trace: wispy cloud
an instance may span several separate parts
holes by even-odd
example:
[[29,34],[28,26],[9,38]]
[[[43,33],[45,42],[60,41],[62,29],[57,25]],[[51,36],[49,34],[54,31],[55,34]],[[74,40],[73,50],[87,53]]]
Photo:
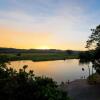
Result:
[[[10,39],[15,42],[13,39],[14,38],[15,39],[17,44],[23,43],[21,39],[22,39],[23,37],[23,41],[27,38],[31,41],[27,43],[33,44],[35,45],[33,42],[35,41],[36,45],[38,45],[45,44],[52,46],[50,47],[65,48],[71,48],[69,44],[73,45],[75,43],[77,44],[79,48],[84,48],[84,45],[83,45],[87,39],[90,32],[89,29],[93,27],[100,22],[99,17],[100,14],[99,11],[94,12],[91,11],[90,10],[91,6],[94,2],[94,0],[89,0],[87,3],[82,1],[83,0],[76,0],[76,2],[72,0],[68,1],[70,0],[6,0],[11,4],[7,4],[7,7],[10,9],[4,8],[2,7],[1,11],[0,9],[0,27],[8,28],[11,30],[14,30],[15,37],[18,33],[19,34],[21,35],[17,38],[13,37],[13,38]],[[37,41],[39,40],[43,40],[41,44]],[[8,38],[12,37],[10,34],[11,33],[13,32],[9,31],[9,35],[11,36]],[[27,35],[32,35],[34,38],[28,37],[29,36]],[[1,31],[0,35],[3,36]],[[42,39],[41,36],[45,37]],[[24,37],[23,36],[23,34],[25,34]],[[89,3],[90,5],[90,6],[88,5]],[[12,6],[10,5],[13,4]],[[89,11],[91,12],[90,14]],[[54,42],[55,40],[55,44]]]

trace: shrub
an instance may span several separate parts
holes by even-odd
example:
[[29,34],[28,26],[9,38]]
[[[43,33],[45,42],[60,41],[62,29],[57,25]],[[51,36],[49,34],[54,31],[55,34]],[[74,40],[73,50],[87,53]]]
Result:
[[26,72],[25,70],[26,68],[24,65],[23,69],[20,69],[19,72],[18,72],[11,68],[3,67],[1,64],[0,69],[0,100],[69,100],[69,98],[66,93],[57,89],[58,86],[56,82],[54,82],[51,78],[43,77],[36,77],[33,72],[33,71]]

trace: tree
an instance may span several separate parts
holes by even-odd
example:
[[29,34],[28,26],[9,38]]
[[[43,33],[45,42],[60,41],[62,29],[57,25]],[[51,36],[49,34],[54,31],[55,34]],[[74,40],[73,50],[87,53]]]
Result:
[[66,50],[66,53],[70,55],[74,53],[73,52],[72,50]]
[[[90,50],[92,49],[90,48],[94,49],[91,54],[93,55],[93,61],[92,59],[93,67],[95,67],[96,71],[100,73],[100,55],[99,57],[100,53],[100,25],[99,25],[95,28],[97,29],[91,29],[92,33],[89,38],[87,42],[86,48],[88,48]],[[90,52],[90,51],[89,51],[89,52]]]
[[87,42],[86,48],[91,48],[91,47],[95,49],[100,48],[100,25],[99,25],[95,28],[97,29],[91,29],[92,33],[89,38]]

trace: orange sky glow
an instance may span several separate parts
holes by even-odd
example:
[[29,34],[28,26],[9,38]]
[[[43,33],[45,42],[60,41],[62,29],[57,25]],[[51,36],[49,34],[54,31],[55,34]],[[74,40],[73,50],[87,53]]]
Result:
[[97,7],[99,7],[98,3],[94,5],[96,7],[94,8],[91,6],[94,4],[95,0],[84,2],[84,0],[77,0],[77,2],[73,0],[24,0],[26,1],[20,0],[1,0],[0,3],[0,47],[5,47],[27,49],[60,49],[65,50],[69,49],[74,50],[86,50],[85,46],[88,38],[91,33],[90,28],[94,28],[98,25],[100,21],[93,19],[99,19],[100,11],[100,10],[96,8]]

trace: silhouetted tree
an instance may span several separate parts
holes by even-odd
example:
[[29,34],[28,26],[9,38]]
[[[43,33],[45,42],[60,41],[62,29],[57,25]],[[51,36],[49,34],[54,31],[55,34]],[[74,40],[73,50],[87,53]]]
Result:
[[97,29],[91,29],[92,33],[87,41],[87,45],[86,46],[87,48],[91,48],[91,47],[95,49],[99,47],[100,49],[100,25],[99,25],[95,28]]
[[90,49],[94,49],[92,53],[91,53],[93,56],[93,61],[92,59],[93,67],[95,67],[98,73],[99,72],[100,74],[100,25],[99,25],[95,28],[97,29],[91,29],[92,33],[87,42],[86,49],[87,47],[90,51]]
[[73,52],[72,50],[66,50],[66,53],[70,55],[74,53]]
[[17,53],[16,56],[20,57],[21,55],[21,53]]

